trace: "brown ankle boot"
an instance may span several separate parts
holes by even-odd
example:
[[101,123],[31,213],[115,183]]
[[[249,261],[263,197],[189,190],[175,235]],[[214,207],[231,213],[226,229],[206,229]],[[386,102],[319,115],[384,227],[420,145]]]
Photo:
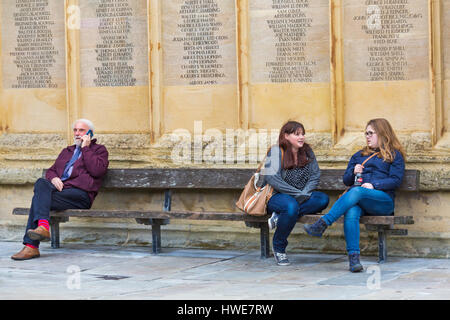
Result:
[[19,252],[12,256],[11,255],[11,259],[16,260],[28,260],[34,258],[40,257],[40,254],[39,249],[29,248],[31,247],[24,246],[24,248]]
[[35,240],[42,241],[46,241],[50,240],[50,231],[45,228],[41,226],[39,226],[35,229],[31,229],[27,231],[27,235],[30,239]]

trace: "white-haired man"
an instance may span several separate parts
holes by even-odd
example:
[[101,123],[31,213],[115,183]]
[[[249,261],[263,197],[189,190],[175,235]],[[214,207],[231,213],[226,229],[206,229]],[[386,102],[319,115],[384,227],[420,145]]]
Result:
[[47,171],[45,178],[38,179],[34,186],[34,192],[25,235],[23,239],[24,248],[10,258],[17,260],[26,260],[39,257],[39,241],[50,240],[49,215],[51,210],[80,209],[86,209],[90,208],[97,194],[109,164],[108,157],[108,152],[105,146],[96,143],[96,139],[92,139],[94,128],[92,122],[86,119],[79,119],[73,124],[74,144],[62,150],[55,162]]

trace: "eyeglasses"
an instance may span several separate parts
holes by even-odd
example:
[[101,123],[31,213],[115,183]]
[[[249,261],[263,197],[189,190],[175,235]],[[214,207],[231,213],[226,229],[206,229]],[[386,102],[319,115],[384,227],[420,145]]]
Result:
[[372,131],[366,131],[365,134],[366,137],[372,137],[373,134],[376,134],[376,132]]

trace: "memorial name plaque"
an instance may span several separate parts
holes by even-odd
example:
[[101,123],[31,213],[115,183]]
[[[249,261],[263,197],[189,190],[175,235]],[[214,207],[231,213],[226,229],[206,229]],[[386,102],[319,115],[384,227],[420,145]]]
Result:
[[147,0],[80,0],[81,20],[80,42],[81,58],[81,87],[89,87],[144,86],[148,84],[148,43]]
[[249,0],[250,30],[251,81],[251,83],[291,83],[328,82],[330,78],[329,35],[329,0]]
[[237,75],[236,44],[236,12],[234,0],[171,0],[162,2],[162,18],[164,74],[164,84],[168,86],[215,85],[235,84]]
[[388,81],[411,80],[423,80],[428,79],[428,1],[422,0],[345,0],[344,11],[344,64],[346,81]]
[[65,88],[65,64],[64,1],[58,0],[9,0],[1,2],[2,20],[2,61],[3,85],[4,89],[43,88]]

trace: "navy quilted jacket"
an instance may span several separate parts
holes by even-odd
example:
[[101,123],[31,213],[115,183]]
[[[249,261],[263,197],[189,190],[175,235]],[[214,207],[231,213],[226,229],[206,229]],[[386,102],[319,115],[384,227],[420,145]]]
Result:
[[[376,190],[381,190],[387,193],[394,201],[395,197],[395,190],[401,185],[405,168],[404,158],[400,152],[396,150],[396,154],[393,162],[391,163],[385,161],[377,156],[375,156],[368,160],[364,166],[362,177],[363,179],[363,183],[371,183]],[[357,151],[351,158],[343,177],[343,181],[345,185],[350,186],[354,185],[354,169],[357,164],[361,164],[370,156],[362,156],[361,151]]]

